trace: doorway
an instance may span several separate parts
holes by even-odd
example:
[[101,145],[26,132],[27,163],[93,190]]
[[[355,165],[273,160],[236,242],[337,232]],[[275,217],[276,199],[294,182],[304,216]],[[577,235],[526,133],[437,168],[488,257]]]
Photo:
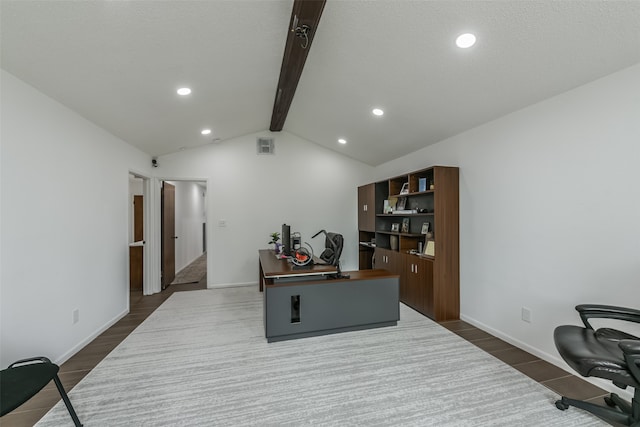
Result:
[[206,181],[163,180],[161,184],[161,207],[160,211],[161,235],[161,286],[163,290],[171,286],[173,291],[181,290],[206,289],[207,285],[206,192],[207,188]]
[[144,232],[145,222],[144,218],[145,210],[145,178],[131,173],[129,175],[129,225],[128,235],[129,249],[129,288],[130,292],[143,294],[144,284]]

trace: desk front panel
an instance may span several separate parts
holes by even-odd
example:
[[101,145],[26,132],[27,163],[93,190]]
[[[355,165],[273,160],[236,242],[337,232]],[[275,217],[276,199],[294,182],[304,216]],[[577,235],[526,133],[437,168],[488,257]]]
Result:
[[[265,289],[265,331],[267,339],[271,341],[323,334],[352,329],[361,329],[383,325],[395,324],[399,319],[399,276],[388,276],[373,279],[353,280],[329,280],[297,284],[290,283],[285,286],[267,285]],[[299,312],[294,314],[293,303],[299,300]]]

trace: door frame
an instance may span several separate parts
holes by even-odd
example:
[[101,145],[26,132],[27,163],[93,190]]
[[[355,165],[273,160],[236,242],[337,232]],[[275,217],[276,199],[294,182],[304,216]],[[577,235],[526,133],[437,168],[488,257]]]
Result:
[[[156,190],[156,179],[136,170],[129,170],[128,174],[133,175],[138,178],[143,180],[143,231],[144,239],[143,264],[143,295],[150,295],[160,291],[159,286],[153,286],[159,281],[159,272],[155,252],[158,245],[157,239],[154,232],[157,220],[154,210],[154,206],[159,194]],[[130,271],[130,267],[127,262],[127,277],[129,277]],[[132,228],[132,223],[128,225]],[[129,292],[126,297],[129,298]]]
[[[152,206],[153,212],[153,216],[150,220],[154,221],[152,230],[154,231],[154,246],[148,250],[153,253],[154,269],[153,281],[148,287],[154,292],[146,293],[146,287],[144,295],[149,295],[153,293],[158,293],[162,291],[161,282],[161,271],[162,267],[161,248],[161,213],[162,209],[161,202],[162,181],[189,182],[199,182],[204,183],[206,190],[205,199],[204,201],[206,212],[205,220],[208,224],[211,210],[209,194],[210,190],[210,178],[186,177],[177,178],[169,176],[160,176],[152,179],[151,188],[154,199]],[[206,226],[206,247],[210,248],[210,242],[211,226]],[[207,252],[207,270],[209,273],[211,266],[209,256],[209,252]],[[145,254],[145,262],[148,261]],[[147,274],[146,267],[144,273]],[[145,234],[147,229],[145,227]]]

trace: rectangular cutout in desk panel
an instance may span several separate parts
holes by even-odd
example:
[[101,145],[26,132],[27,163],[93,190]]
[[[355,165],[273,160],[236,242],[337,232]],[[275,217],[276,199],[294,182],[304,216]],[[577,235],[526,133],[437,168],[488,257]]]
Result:
[[300,323],[300,308],[301,302],[300,295],[292,295],[291,298],[291,323]]

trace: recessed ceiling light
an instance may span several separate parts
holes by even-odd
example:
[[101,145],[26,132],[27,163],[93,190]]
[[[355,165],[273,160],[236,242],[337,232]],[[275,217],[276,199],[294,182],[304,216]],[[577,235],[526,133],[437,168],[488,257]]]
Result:
[[187,87],[181,87],[183,88],[179,88],[177,91],[178,94],[183,96],[188,95],[191,93],[191,89]]
[[461,48],[468,48],[474,45],[476,41],[476,38],[474,34],[469,33],[465,33],[457,37],[456,41],[456,45]]
[[347,143],[346,139],[342,138],[338,139],[338,142],[341,144],[345,144]]
[[377,116],[381,116],[385,113],[384,112],[382,109],[376,108],[372,110],[372,113]]
[[212,133],[211,129],[203,129],[201,132],[202,135],[208,135]]

